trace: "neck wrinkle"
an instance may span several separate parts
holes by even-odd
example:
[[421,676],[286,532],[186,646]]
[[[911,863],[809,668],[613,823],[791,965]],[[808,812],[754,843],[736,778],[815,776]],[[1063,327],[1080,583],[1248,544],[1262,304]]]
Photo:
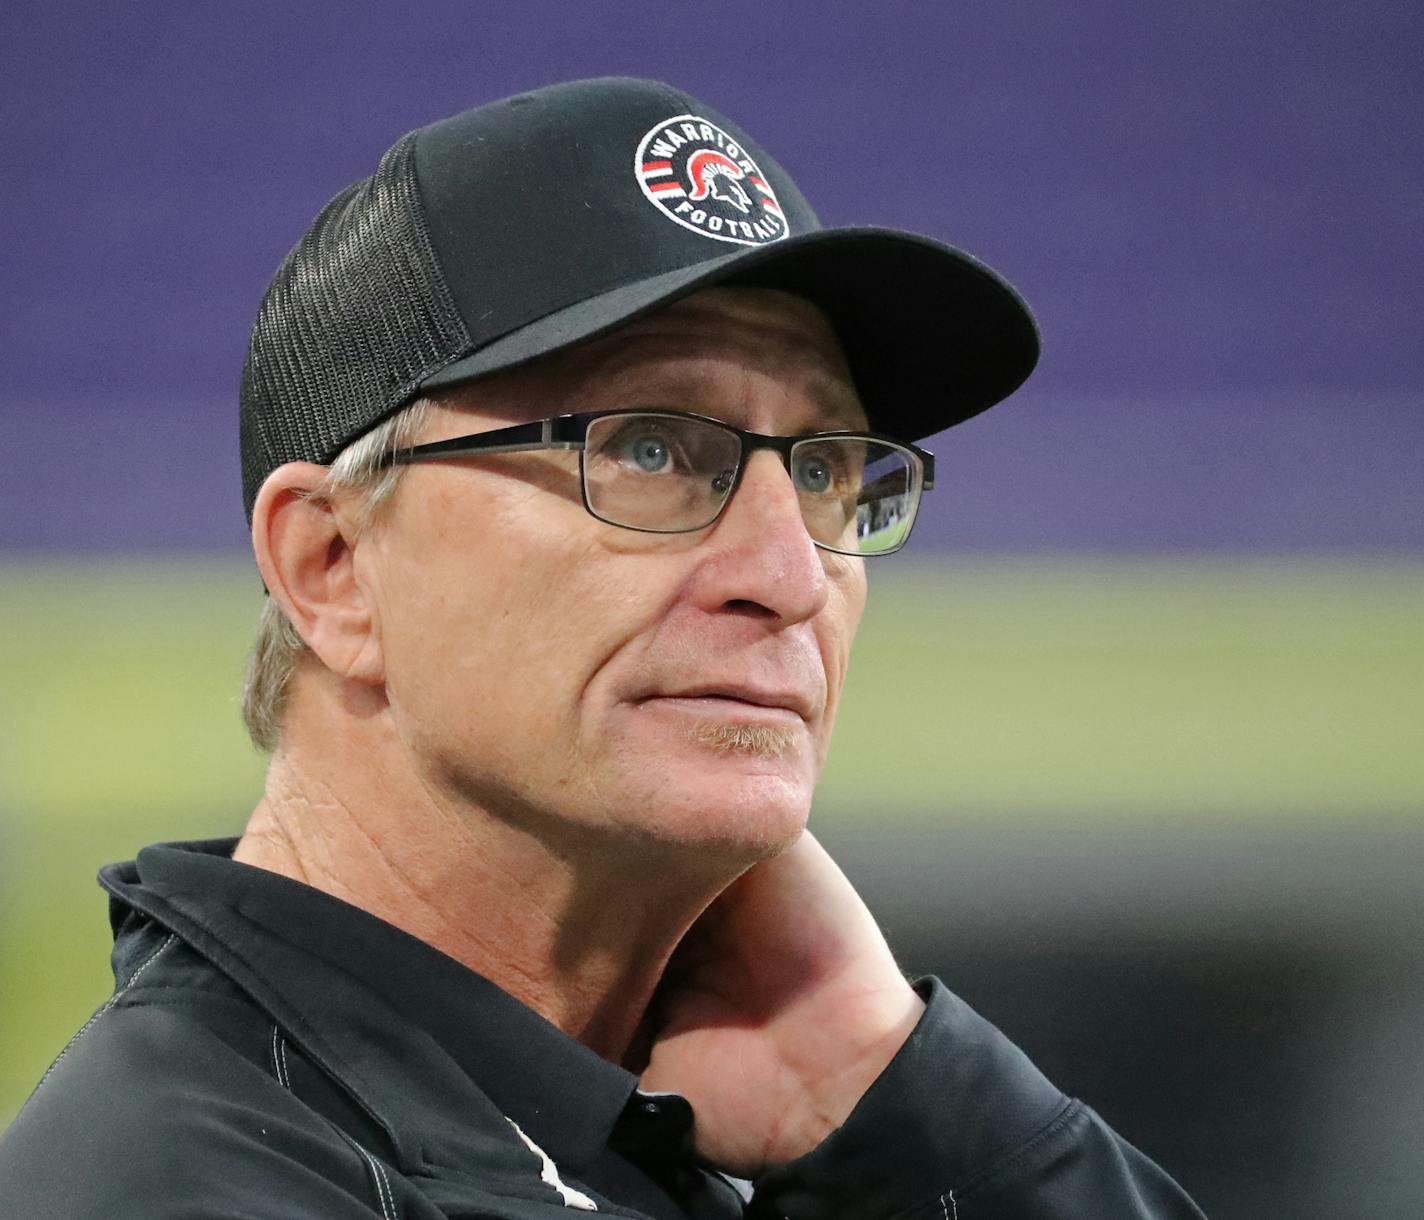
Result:
[[687,928],[741,869],[713,872],[655,844],[602,843],[586,832],[575,847],[559,851],[505,819],[471,807],[455,811],[416,781],[400,792],[385,768],[377,785],[362,784],[360,774],[332,766],[313,768],[295,751],[279,751],[272,761],[265,796],[256,807],[233,858],[321,889],[411,934],[486,978],[606,1059],[633,1068],[639,1056],[640,1031],[669,958]]

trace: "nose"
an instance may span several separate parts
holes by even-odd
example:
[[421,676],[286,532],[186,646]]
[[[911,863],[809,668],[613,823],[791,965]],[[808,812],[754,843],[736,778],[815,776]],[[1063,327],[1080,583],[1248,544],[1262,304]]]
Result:
[[708,610],[732,609],[788,625],[812,618],[825,607],[830,593],[826,567],[804,524],[799,498],[785,466],[777,453],[761,449],[750,454],[737,489],[702,546],[707,557],[697,573],[698,601]]

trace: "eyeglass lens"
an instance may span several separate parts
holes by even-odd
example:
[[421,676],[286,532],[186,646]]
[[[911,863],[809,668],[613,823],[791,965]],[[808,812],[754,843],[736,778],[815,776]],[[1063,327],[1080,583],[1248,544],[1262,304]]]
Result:
[[[584,487],[589,509],[599,518],[617,525],[655,532],[685,532],[703,528],[716,519],[731,493],[742,457],[740,437],[712,422],[670,415],[651,413],[607,416],[590,422],[585,438]],[[914,518],[920,486],[919,466],[912,453],[892,444],[855,437],[823,437],[801,440],[790,449],[790,473],[800,499],[802,516],[811,537],[826,548],[845,554],[876,554],[898,549],[907,537]]]

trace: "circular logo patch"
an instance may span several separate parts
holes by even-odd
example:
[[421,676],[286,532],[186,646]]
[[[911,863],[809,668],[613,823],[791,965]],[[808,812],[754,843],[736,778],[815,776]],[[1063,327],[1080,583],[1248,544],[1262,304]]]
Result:
[[642,138],[635,157],[635,171],[645,197],[671,219],[686,228],[712,239],[746,245],[766,244],[784,238],[789,230],[774,191],[749,153],[718,126],[696,115],[679,115],[659,123]]

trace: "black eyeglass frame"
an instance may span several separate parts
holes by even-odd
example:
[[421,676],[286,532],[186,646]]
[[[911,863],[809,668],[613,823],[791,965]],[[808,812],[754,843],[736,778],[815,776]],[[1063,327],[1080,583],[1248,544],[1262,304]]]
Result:
[[[934,489],[934,455],[920,447],[890,435],[869,431],[844,430],[781,436],[750,432],[713,417],[666,408],[646,407],[567,414],[391,451],[383,456],[379,465],[398,465],[480,454],[502,454],[551,450],[580,452],[580,491],[585,510],[596,519],[615,527],[656,534],[692,533],[715,524],[739,489],[750,454],[762,448],[776,452],[790,476],[792,453],[795,447],[810,441],[846,439],[867,440],[894,447],[913,457],[911,465],[919,474],[919,493]],[[696,420],[716,427],[737,437],[741,447],[734,479],[716,514],[706,523],[693,527],[665,530],[629,525],[603,517],[590,505],[583,456],[588,428],[594,421],[621,416],[646,416]],[[816,545],[833,553],[872,556],[895,553],[908,541],[908,534],[897,546],[881,552],[844,552],[813,539]]]

